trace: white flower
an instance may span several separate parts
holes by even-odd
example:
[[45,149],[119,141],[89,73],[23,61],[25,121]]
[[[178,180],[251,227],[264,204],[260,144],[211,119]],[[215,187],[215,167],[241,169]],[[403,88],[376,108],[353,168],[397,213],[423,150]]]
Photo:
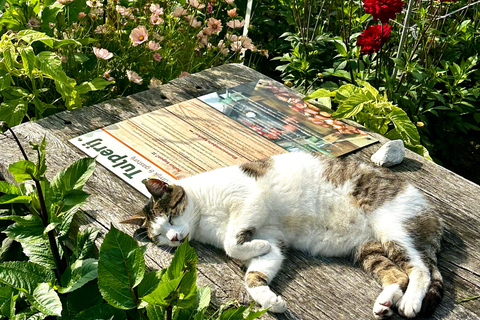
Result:
[[105,49],[94,47],[93,48],[94,54],[99,58],[104,60],[108,60],[112,58],[114,54]]
[[130,70],[127,70],[127,76],[129,80],[130,81],[135,83],[139,85],[141,85],[143,83],[143,79],[134,71]]

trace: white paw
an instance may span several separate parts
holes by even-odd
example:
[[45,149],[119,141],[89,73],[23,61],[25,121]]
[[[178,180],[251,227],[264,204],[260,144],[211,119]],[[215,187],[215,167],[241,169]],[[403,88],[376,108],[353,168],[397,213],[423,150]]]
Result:
[[275,296],[274,298],[269,301],[264,305],[261,306],[264,308],[269,308],[269,311],[275,313],[282,313],[286,311],[287,309],[287,305],[285,301],[279,296]]
[[258,286],[260,287],[246,288],[254,300],[258,303],[264,308],[269,309],[270,312],[277,313],[284,313],[287,309],[287,305],[285,301],[279,296],[272,292],[268,286]]
[[387,286],[386,286],[382,292],[377,298],[373,308],[373,314],[376,319],[383,319],[387,318],[391,316],[393,312],[392,313],[391,307],[397,303],[402,297],[403,293],[398,284],[392,284]]
[[387,318],[391,316],[393,312],[392,311],[390,307],[392,305],[390,301],[380,302],[376,301],[373,308],[373,312],[375,319],[379,319],[378,320]]
[[398,310],[399,314],[405,317],[409,318],[413,318],[421,311],[422,303],[423,298],[415,295],[409,295],[405,294],[402,298],[399,303]]
[[268,241],[264,240],[252,240],[252,245],[254,245],[255,251],[257,254],[257,256],[263,255],[269,253],[271,250],[271,245]]

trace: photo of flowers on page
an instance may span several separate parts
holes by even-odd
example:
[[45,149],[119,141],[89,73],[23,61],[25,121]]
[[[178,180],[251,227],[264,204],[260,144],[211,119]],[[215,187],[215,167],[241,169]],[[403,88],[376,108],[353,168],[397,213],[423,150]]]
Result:
[[366,133],[340,120],[330,118],[330,112],[302,100],[300,95],[292,90],[274,81],[260,80],[197,98],[236,121],[275,143],[286,150],[292,152],[301,150],[311,152],[320,152],[332,156],[340,156],[378,141]]

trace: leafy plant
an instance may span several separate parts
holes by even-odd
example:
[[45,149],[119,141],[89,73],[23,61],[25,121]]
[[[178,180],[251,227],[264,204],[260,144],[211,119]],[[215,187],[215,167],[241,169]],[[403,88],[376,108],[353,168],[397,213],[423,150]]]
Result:
[[[255,319],[267,311],[253,311],[251,306],[238,306],[227,308],[229,304],[221,306],[216,312],[209,309],[211,294],[209,287],[196,288],[197,256],[187,240],[176,251],[170,266],[166,269],[146,273],[144,257],[145,247],[140,247],[133,238],[111,226],[105,237],[98,253],[95,244],[99,231],[93,228],[87,228],[83,231],[71,230],[72,221],[79,207],[90,196],[82,189],[95,169],[95,160],[91,158],[80,159],[59,173],[50,181],[44,176],[47,169],[45,159],[46,144],[45,137],[39,145],[31,144],[37,155],[36,163],[29,161],[20,143],[18,143],[25,159],[9,165],[9,171],[20,185],[0,180],[0,226],[6,236],[2,243],[0,258],[0,316],[12,319],[43,319],[49,317],[60,317],[64,319],[84,319],[97,318],[120,319]],[[18,142],[14,132],[3,121],[0,128],[8,130]],[[13,250],[21,250],[21,255],[7,254]],[[69,242],[69,234],[76,233],[73,242]]]
[[332,97],[334,102],[338,104],[336,111],[330,115],[333,118],[342,118],[351,119],[361,124],[375,132],[379,133],[391,139],[401,139],[408,148],[428,158],[429,158],[428,151],[420,144],[420,137],[415,125],[410,120],[406,112],[392,103],[384,96],[380,95],[378,91],[367,82],[359,81],[364,87],[358,87],[354,85],[350,84],[343,85],[337,90],[331,92],[325,89],[320,89],[314,92],[309,96],[305,97],[304,100],[315,99],[325,97]]

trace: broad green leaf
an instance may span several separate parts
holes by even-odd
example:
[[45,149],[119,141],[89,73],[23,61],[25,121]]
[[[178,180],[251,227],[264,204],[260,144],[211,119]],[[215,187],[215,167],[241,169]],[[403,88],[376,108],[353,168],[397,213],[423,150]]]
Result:
[[70,229],[71,224],[75,215],[78,210],[78,206],[74,206],[67,211],[62,213],[58,216],[60,218],[57,220],[60,220],[57,229],[59,239],[60,238],[67,236],[68,236]]
[[16,35],[16,39],[17,38],[26,42],[30,44],[36,41],[40,41],[46,45],[51,48],[53,47],[54,39],[44,33],[37,31],[29,29],[29,30],[26,29],[21,31]]
[[240,306],[239,308],[233,309],[229,309],[223,312],[222,313],[218,319],[219,320],[243,320],[244,318],[244,312],[249,308],[245,306]]
[[267,309],[263,309],[256,311],[251,311],[252,305],[251,305],[249,309],[248,314],[244,315],[245,316],[244,319],[247,320],[251,320],[256,319],[263,315],[264,314],[269,310]]
[[[170,280],[162,279],[162,280],[157,287],[153,292],[141,298],[145,301],[153,305],[160,306],[168,306],[175,297],[177,288],[179,286],[183,276],[178,277],[178,278]],[[171,298],[168,301],[167,298]]]
[[97,237],[100,229],[92,228],[86,228],[86,229],[78,233],[76,239],[74,252],[77,257],[77,259],[82,260],[91,257],[93,257],[93,253],[96,248],[95,244],[95,240]]
[[9,226],[4,233],[10,238],[22,243],[22,242],[34,244],[41,244],[44,242],[43,235],[45,228],[43,225],[42,220],[36,215],[31,214],[26,216],[4,216],[0,217],[0,220],[12,220],[16,222]]
[[67,295],[66,308],[70,314],[74,316],[81,312],[86,310],[94,306],[99,303],[105,306],[116,309],[105,303],[102,297],[98,288],[97,281],[94,280],[89,282],[77,290],[71,292]]
[[16,261],[8,262],[4,262],[0,264],[0,282],[19,290],[26,292],[33,296],[34,291],[38,284],[46,282],[52,284],[55,280],[54,272],[49,269],[34,263],[26,261]]
[[198,310],[202,310],[208,308],[209,304],[210,306],[211,296],[211,291],[210,287],[206,286],[198,288],[197,293],[198,291]]
[[61,199],[67,196],[69,192],[81,190],[86,182],[93,172],[95,167],[95,160],[92,158],[82,158],[74,163],[70,166],[68,168],[64,169],[55,176],[51,183],[51,188],[54,193]]
[[37,170],[37,169],[36,165],[32,162],[27,160],[23,160],[9,165],[9,167],[8,171],[13,174],[16,181],[18,182],[22,182],[28,180],[32,180],[32,178],[36,176]]
[[91,91],[95,91],[104,89],[106,87],[112,83],[102,78],[94,78],[92,81],[84,82],[76,87],[76,91],[77,90],[79,94],[84,94]]
[[54,269],[55,265],[51,251],[47,243],[47,239],[42,243],[37,244],[33,243],[24,241],[21,244],[24,254],[28,257],[30,262],[36,263],[49,269]]
[[35,54],[33,48],[30,46],[24,46],[19,48],[19,51],[22,59],[23,67],[25,71],[32,80],[32,74],[35,67]]
[[335,39],[334,44],[338,52],[341,56],[345,58],[348,57],[347,48],[344,42],[340,40],[336,40]]
[[156,289],[160,282],[162,277],[166,270],[164,268],[163,270],[157,271],[153,271],[146,274],[141,282],[138,286],[137,288],[138,296],[141,297],[148,295]]
[[322,88],[315,91],[309,95],[303,98],[304,101],[321,98],[322,97],[335,97],[336,92],[330,92],[329,90],[323,89]]
[[6,286],[2,286],[1,288],[0,286],[0,315],[4,317],[9,317],[11,313],[11,305],[14,295],[14,289],[10,287]]
[[0,91],[9,88],[13,81],[12,77],[10,73],[4,70],[0,70]]
[[52,78],[56,83],[59,82],[72,85],[72,89],[76,82],[72,79],[67,76],[63,70],[62,67],[60,58],[53,52],[47,51],[41,51],[37,56],[36,63],[38,68],[44,73]]
[[366,94],[369,99],[372,100],[378,100],[379,96],[378,90],[374,88],[371,84],[366,81],[356,81],[363,86],[364,92],[366,89],[367,93]]
[[20,196],[9,194],[7,194],[0,197],[0,204],[18,203],[22,203],[27,204],[31,202],[32,200],[33,199],[29,196]]
[[124,310],[117,309],[107,304],[100,302],[93,306],[81,312],[75,317],[72,319],[81,320],[98,319],[119,320],[123,320],[128,319]]
[[353,117],[363,110],[364,103],[361,103],[356,105],[355,106],[347,104],[343,104],[333,113],[331,115],[332,118],[349,118]]
[[401,109],[397,107],[394,107],[389,115],[390,119],[399,133],[402,137],[406,144],[413,146],[420,145],[420,137],[416,127],[411,121],[407,114]]
[[28,103],[25,98],[20,98],[12,100],[4,100],[0,105],[0,120],[5,122],[10,126],[8,127],[13,127],[20,124],[24,118],[27,113],[28,109]]
[[68,39],[58,40],[56,39],[54,43],[54,48],[58,48],[69,45],[79,46],[83,45],[78,41],[73,39]]
[[98,283],[100,291],[104,299],[111,305],[121,309],[131,309],[136,307],[139,302],[133,289],[140,283],[143,278],[145,270],[145,263],[142,249],[133,238],[118,230],[112,225],[110,230],[105,237],[100,249],[100,256],[98,264]]
[[95,259],[88,259],[84,260],[78,260],[67,268],[66,272],[61,276],[62,288],[57,289],[61,293],[66,293],[74,291],[80,288],[90,281],[97,278],[98,274],[98,261]]
[[58,295],[54,289],[47,283],[40,283],[35,289],[32,296],[35,302],[33,304],[36,308],[44,314],[54,316],[61,316],[62,308],[62,304]]
[[148,319],[153,320],[157,320],[165,319],[165,310],[163,307],[154,305],[148,304],[146,308],[147,309],[147,313]]
[[353,95],[357,94],[362,92],[361,88],[351,84],[347,84],[340,87],[336,92],[335,98],[334,101],[340,104],[344,102],[346,100]]
[[185,271],[196,270],[197,258],[196,254],[193,248],[189,245],[188,238],[176,249],[174,256],[170,265],[167,269],[167,273],[168,279],[174,279],[179,277],[185,273]]

